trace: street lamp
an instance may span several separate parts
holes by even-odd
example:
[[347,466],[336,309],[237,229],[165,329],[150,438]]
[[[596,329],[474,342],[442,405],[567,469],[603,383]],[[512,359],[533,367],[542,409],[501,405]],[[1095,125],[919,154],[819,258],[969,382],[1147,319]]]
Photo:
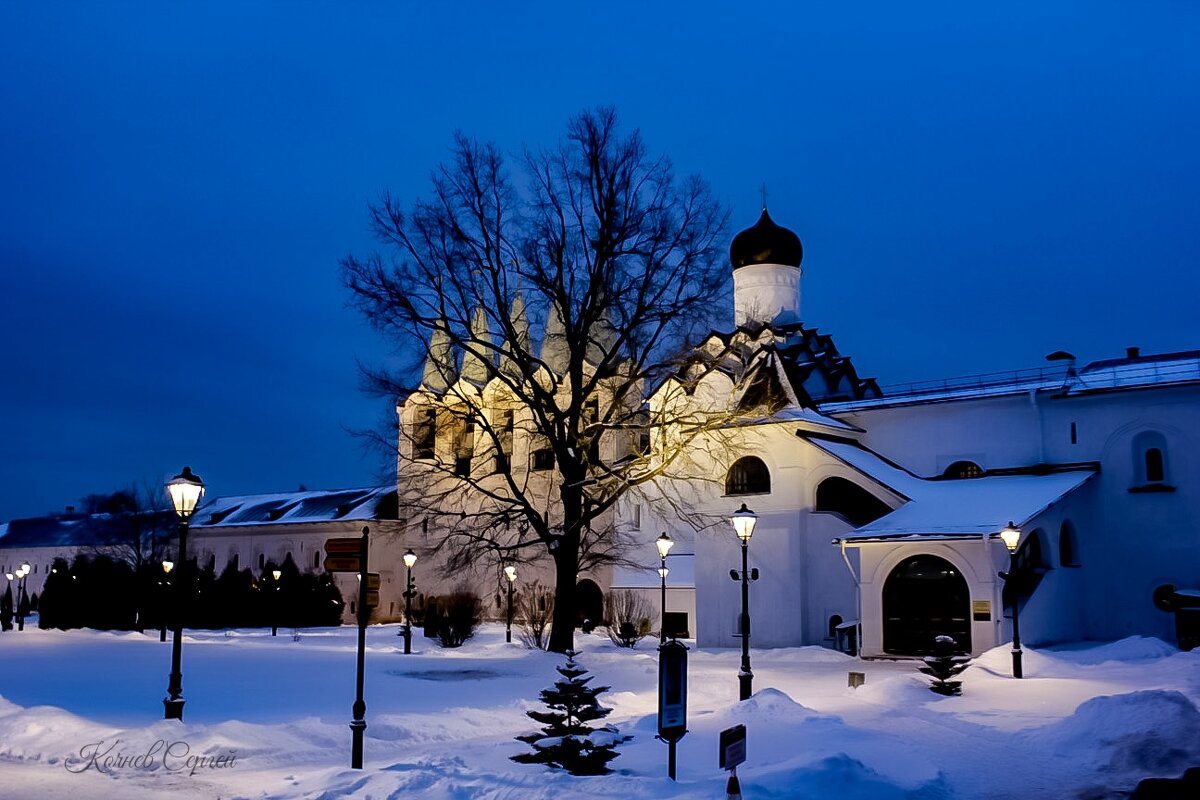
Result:
[[[173,508],[180,519],[178,552],[176,561],[182,568],[186,563],[186,545],[189,521],[204,494],[205,487],[201,479],[185,466],[182,472],[166,483],[165,487]],[[172,670],[169,677],[168,697],[163,700],[165,718],[182,720],[185,701],[182,695],[181,654],[182,640],[183,580],[176,580],[173,593],[175,599],[172,653]]]
[[403,556],[403,561],[406,567],[406,589],[404,594],[405,606],[404,649],[405,654],[411,654],[412,627],[411,622],[411,602],[414,586],[412,578],[412,568],[418,559],[416,555],[410,548]]
[[274,589],[272,605],[272,637],[277,635],[279,608],[279,600],[280,580],[282,573],[280,569],[276,569],[271,572],[274,583]]
[[510,564],[504,567],[504,573],[508,582],[507,597],[506,640],[506,643],[511,643],[512,639],[511,631],[513,618],[513,601],[514,587],[517,571],[515,566]]
[[670,549],[674,546],[674,542],[664,530],[655,542],[660,558],[660,566],[659,571],[661,582],[660,629],[660,645],[666,642],[667,637],[665,624],[666,602],[666,579],[669,571],[666,565],[666,559]]
[[[16,593],[13,593],[12,588],[12,584],[16,579],[16,575],[11,572],[6,572],[5,576],[8,582],[8,592],[12,597],[16,598],[15,602],[19,603],[19,586]],[[16,611],[15,607],[11,610]],[[8,631],[8,628],[3,629]]]
[[28,562],[24,562],[19,567],[16,574],[18,581],[17,605],[16,609],[18,625],[17,630],[22,632],[24,628],[25,613],[28,607],[28,602],[26,590],[27,577],[31,570],[31,566]]
[[751,576],[748,566],[748,543],[752,536],[757,520],[757,515],[744,504],[733,514],[731,520],[737,538],[741,541],[742,561],[742,569],[740,575],[742,608],[740,626],[742,650],[741,665],[738,675],[739,681],[739,700],[747,700],[751,697],[753,677],[749,655],[750,629],[749,602],[749,583]]
[[1005,580],[1006,584],[1012,587],[1011,595],[1013,606],[1013,628],[1012,651],[1013,677],[1018,679],[1023,678],[1022,659],[1022,651],[1020,643],[1019,622],[1019,595],[1016,579],[1016,552],[1021,533],[1011,520],[1005,529],[1000,532],[1000,536],[1009,553],[1010,559],[1009,572],[999,572],[999,576]]
[[[162,566],[165,578],[159,584],[166,586],[170,584],[170,574],[174,567],[174,562],[169,560],[162,560]],[[160,635],[160,642],[166,642],[167,624],[167,615],[164,610],[161,618]]]

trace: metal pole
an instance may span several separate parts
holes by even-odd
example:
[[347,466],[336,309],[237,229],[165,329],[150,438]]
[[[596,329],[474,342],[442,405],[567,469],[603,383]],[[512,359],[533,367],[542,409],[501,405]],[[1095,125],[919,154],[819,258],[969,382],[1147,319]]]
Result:
[[513,618],[513,581],[508,580],[507,603],[506,638],[506,643],[511,643],[512,639],[512,632],[511,630]]
[[24,627],[24,617],[22,599],[25,595],[25,586],[26,576],[22,575],[18,581],[18,590],[16,598],[16,607],[18,627],[17,628],[18,631],[23,631]]
[[742,568],[741,579],[742,609],[741,622],[742,648],[741,667],[738,674],[740,694],[739,700],[746,700],[751,697],[753,676],[751,669],[749,653],[750,633],[749,599],[748,540],[742,539]]
[[181,655],[182,641],[182,622],[184,582],[182,578],[183,572],[186,568],[186,549],[188,529],[188,517],[182,517],[180,524],[179,541],[177,561],[180,572],[179,578],[174,584],[172,593],[174,610],[172,656],[172,670],[169,677],[168,697],[164,699],[164,708],[165,718],[182,720],[185,701],[182,695]]
[[363,527],[360,553],[360,571],[358,610],[357,663],[356,676],[356,698],[352,708],[353,718],[349,725],[352,731],[352,769],[363,769],[363,738],[366,725],[365,716],[366,707],[364,695],[365,637],[369,614],[367,606],[368,564],[368,527]]
[[[167,612],[163,609],[163,615],[161,620],[160,633],[160,642],[165,643],[167,640],[167,629],[168,625]],[[163,580],[159,582],[160,587],[160,596],[164,594],[169,595],[169,590],[167,587],[169,583],[169,576],[164,574]],[[163,603],[164,608],[167,604]]]
[[[667,639],[665,625],[666,601],[666,581],[667,571],[665,565],[665,556],[660,556],[661,565],[660,569],[661,589],[660,622],[660,645],[665,643]],[[674,746],[673,742],[671,748],[673,764]]]
[[406,565],[405,617],[404,638],[404,654],[411,654],[412,625],[411,624],[411,600],[413,593],[413,587],[411,567]]
[[[1013,647],[1012,651],[1013,677],[1018,679],[1023,678],[1022,659],[1022,651],[1020,642],[1019,621],[1019,594],[1014,581],[1012,594],[1013,602]],[[1014,580],[1016,571],[1016,550],[1010,552],[1010,560],[1009,581]]]
[[673,739],[668,741],[669,747],[668,776],[672,781],[676,780],[676,768],[677,764],[676,753],[676,748],[677,742]]

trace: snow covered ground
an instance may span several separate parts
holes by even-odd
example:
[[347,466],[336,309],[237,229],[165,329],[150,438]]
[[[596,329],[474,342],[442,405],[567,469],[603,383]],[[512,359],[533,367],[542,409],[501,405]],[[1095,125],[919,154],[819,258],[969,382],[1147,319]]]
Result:
[[[370,628],[366,664],[366,770],[350,770],[350,711],[354,690],[354,629],[322,629],[271,638],[268,631],[197,632],[187,635],[183,663],[186,723],[161,720],[171,649],[154,635],[30,630],[0,634],[0,798],[28,798],[428,798],[440,800],[475,798],[720,798],[726,781],[717,764],[718,731],[741,722],[748,728],[748,759],[739,772],[744,798],[1116,798],[1149,775],[1176,776],[1200,761],[1200,653],[1182,653],[1157,640],[1136,638],[1104,645],[1025,653],[1026,680],[1009,679],[1010,655],[1004,647],[983,655],[963,674],[964,696],[944,699],[932,693],[912,662],[861,662],[819,647],[752,652],[756,693],[750,701],[737,703],[738,651],[689,652],[689,733],[679,746],[679,782],[666,778],[666,745],[655,740],[657,641],[646,639],[635,651],[621,650],[599,636],[578,635],[579,661],[609,687],[610,722],[635,738],[622,746],[611,776],[580,778],[514,763],[507,757],[527,748],[512,738],[537,727],[523,713],[554,680],[561,657],[503,643],[503,628],[490,624],[460,650],[445,650],[417,635],[413,655],[403,656],[395,625]],[[847,689],[847,670],[866,672],[865,686]]]

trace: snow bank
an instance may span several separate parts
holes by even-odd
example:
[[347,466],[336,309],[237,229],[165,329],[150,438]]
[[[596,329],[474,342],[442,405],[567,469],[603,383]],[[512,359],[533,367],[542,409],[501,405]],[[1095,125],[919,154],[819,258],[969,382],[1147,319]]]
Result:
[[1113,696],[1096,697],[1082,704],[1071,717],[1026,735],[1031,743],[1061,755],[1083,760],[1098,771],[1137,778],[1149,776],[1176,776],[1200,761],[1200,712],[1188,698],[1178,691],[1148,690]]

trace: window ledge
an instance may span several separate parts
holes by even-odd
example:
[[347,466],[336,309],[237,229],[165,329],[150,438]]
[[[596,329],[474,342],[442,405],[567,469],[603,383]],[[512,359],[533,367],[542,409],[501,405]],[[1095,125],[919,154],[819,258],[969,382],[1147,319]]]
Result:
[[772,491],[768,490],[767,491],[755,492],[742,492],[726,493],[721,496],[725,497],[743,497],[766,496],[770,495]]
[[1152,483],[1139,486],[1135,486],[1128,489],[1129,493],[1168,493],[1176,491],[1174,486],[1161,483]]

